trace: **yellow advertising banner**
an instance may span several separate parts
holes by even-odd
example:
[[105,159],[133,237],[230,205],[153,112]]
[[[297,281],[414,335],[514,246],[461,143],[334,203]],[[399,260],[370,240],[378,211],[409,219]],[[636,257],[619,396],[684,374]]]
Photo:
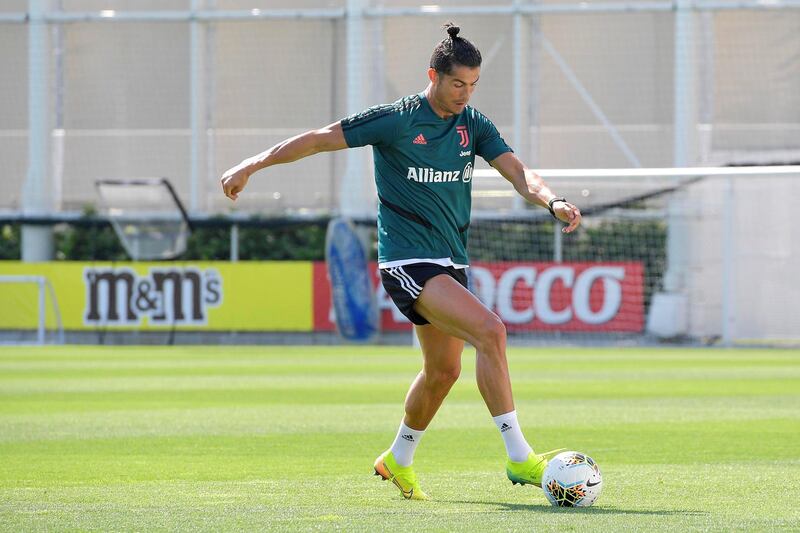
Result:
[[[174,328],[181,330],[257,331],[311,331],[313,327],[313,268],[311,262],[239,262],[89,263],[69,262],[25,263],[12,261],[0,261],[0,276],[45,276],[53,288],[65,330],[93,330],[99,328],[126,330],[156,330]],[[38,288],[30,284],[2,283],[0,287],[0,330],[32,327],[30,309],[36,310]]]

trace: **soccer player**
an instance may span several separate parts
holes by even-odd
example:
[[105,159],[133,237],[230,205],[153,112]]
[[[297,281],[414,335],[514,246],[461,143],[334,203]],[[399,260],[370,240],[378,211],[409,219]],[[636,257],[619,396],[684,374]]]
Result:
[[479,155],[502,174],[525,200],[548,209],[554,217],[566,224],[563,233],[575,231],[582,219],[578,207],[555,195],[534,171],[526,167],[506,144],[491,121],[468,103],[480,77],[481,53],[471,42],[459,36],[459,27],[449,23],[444,26],[448,35],[434,49],[427,74],[430,82],[423,92],[405,97],[393,103],[375,106],[322,128],[292,137],[226,171],[221,180],[225,195],[235,201],[254,172],[273,165],[291,162],[321,152],[372,145],[379,204],[378,219],[379,267],[384,288],[403,314],[414,324],[423,353],[423,368],[411,385],[405,401],[405,414],[393,443],[374,463],[375,473],[393,482],[407,499],[426,499],[412,467],[413,455],[425,431],[460,373],[464,341],[476,348],[477,385],[507,449],[506,473],[511,482],[541,486],[541,477],[551,453],[535,454],[521,431],[514,405],[506,356],[506,330],[500,319],[467,289],[467,239],[471,206],[471,181],[475,155]]

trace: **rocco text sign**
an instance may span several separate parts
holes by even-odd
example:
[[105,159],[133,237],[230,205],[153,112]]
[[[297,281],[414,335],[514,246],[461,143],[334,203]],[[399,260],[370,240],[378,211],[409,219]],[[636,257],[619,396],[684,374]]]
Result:
[[[525,331],[640,332],[644,326],[644,270],[640,262],[587,262],[583,263],[523,262],[502,262],[490,263],[476,262],[469,269],[470,286],[473,293],[502,319],[509,331]],[[330,288],[324,272],[324,264],[318,262],[315,266],[314,295],[314,322],[316,330],[331,330]],[[387,331],[409,329],[411,325],[396,308],[378,282],[377,267],[373,262],[370,267],[382,321],[382,329]]]

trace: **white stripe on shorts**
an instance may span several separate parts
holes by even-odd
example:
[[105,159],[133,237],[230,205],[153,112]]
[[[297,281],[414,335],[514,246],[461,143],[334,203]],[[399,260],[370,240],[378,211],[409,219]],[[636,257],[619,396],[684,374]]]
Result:
[[418,294],[421,293],[422,289],[413,279],[409,274],[404,271],[402,267],[397,267],[397,269],[396,270],[408,280],[410,286],[416,290]]
[[386,272],[399,281],[401,287],[415,299],[418,297],[419,293],[415,292],[407,283],[407,280],[398,273],[396,268],[394,269],[386,269]]

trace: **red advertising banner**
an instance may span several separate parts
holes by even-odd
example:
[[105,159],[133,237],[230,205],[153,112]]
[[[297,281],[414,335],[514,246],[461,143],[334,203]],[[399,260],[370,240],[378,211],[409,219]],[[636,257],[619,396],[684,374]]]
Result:
[[[641,332],[644,326],[644,268],[640,262],[582,262],[564,263],[542,262],[509,262],[485,263],[477,262],[469,268],[471,290],[504,321],[509,331],[622,332]],[[330,288],[324,262],[315,262],[314,267],[314,330],[319,331],[331,331],[335,329],[331,308]],[[372,276],[384,331],[400,331],[410,329],[410,324],[396,308],[380,284],[376,263],[371,263]]]

